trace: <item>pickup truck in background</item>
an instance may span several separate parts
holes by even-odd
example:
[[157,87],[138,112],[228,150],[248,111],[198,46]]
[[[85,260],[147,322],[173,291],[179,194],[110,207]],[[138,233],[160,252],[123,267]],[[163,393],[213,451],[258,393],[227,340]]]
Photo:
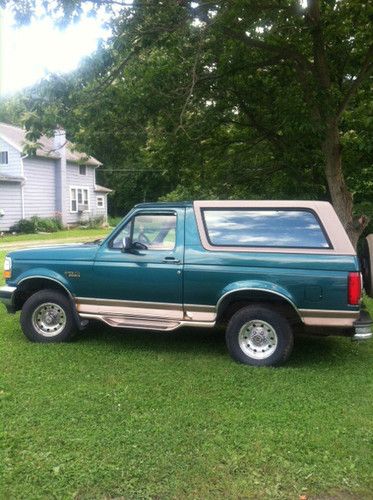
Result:
[[327,334],[348,335],[357,340],[370,339],[372,322],[361,302],[363,283],[367,294],[372,296],[373,235],[367,237],[360,260],[332,206],[327,202],[283,201],[206,201],[163,203],[145,203],[135,206],[105,240],[93,243],[21,250],[10,253],[5,259],[4,272],[7,284],[0,288],[0,299],[11,313],[21,309],[21,327],[27,338],[37,342],[54,342],[67,341],[90,320],[99,320],[113,327],[170,331],[183,326],[212,328],[219,324],[226,324],[226,340],[228,351],[235,360],[250,365],[279,365],[289,358],[298,327]]

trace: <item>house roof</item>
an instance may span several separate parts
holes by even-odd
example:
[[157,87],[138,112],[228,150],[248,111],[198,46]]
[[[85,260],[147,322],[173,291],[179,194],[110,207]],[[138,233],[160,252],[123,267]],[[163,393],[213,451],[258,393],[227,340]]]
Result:
[[110,189],[96,184],[95,186],[95,190],[96,192],[111,193],[113,190]]
[[[20,152],[22,153],[26,137],[26,131],[25,129],[0,122],[0,137]],[[66,141],[66,160],[75,163],[82,163],[98,167],[103,164],[93,157],[84,154],[74,150],[74,146],[70,141]],[[36,151],[36,156],[50,158],[58,158],[60,157],[59,153],[55,150],[53,137],[50,138],[44,135],[37,141],[41,145]]]

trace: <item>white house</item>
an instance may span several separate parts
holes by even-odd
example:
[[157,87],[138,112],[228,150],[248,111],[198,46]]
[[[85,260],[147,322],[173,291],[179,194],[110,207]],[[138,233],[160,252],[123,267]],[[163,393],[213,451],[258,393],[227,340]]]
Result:
[[112,190],[96,184],[96,169],[102,165],[97,159],[75,151],[72,144],[66,140],[65,132],[61,129],[57,130],[54,137],[50,138],[43,136],[37,141],[40,145],[34,156],[30,156],[22,154],[26,130],[0,122],[0,230],[7,231],[15,223],[23,218],[29,218],[35,215],[42,217],[51,217],[59,215],[64,225],[73,225],[92,218],[102,217],[107,221],[107,196]]

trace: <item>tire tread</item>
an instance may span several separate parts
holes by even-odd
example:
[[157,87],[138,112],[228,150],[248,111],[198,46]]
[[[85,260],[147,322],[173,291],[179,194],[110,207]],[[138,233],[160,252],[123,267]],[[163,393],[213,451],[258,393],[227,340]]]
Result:
[[[23,305],[20,318],[20,322],[23,333],[32,342],[48,343],[65,342],[71,340],[76,330],[76,326],[69,300],[63,293],[52,289],[43,289],[30,296]],[[63,331],[54,337],[45,337],[39,334],[35,329],[32,323],[32,315],[36,307],[37,307],[44,302],[54,302],[63,307],[66,315],[66,325]]]
[[[289,321],[282,315],[266,306],[252,304],[239,309],[232,317],[229,322],[226,332],[226,342],[228,350],[233,359],[241,363],[256,366],[277,366],[286,362],[290,356],[293,348],[294,340],[293,333]],[[278,349],[268,358],[261,360],[253,358],[244,353],[239,345],[238,336],[240,330],[244,324],[253,319],[262,319],[275,327],[276,333],[278,337]]]

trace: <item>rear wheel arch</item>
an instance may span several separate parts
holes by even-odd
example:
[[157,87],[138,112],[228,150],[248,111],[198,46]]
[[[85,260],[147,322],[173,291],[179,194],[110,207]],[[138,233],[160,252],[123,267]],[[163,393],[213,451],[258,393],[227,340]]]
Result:
[[254,288],[248,288],[246,289],[242,289],[234,290],[222,296],[217,305],[217,317],[218,321],[229,321],[230,319],[238,310],[251,304],[261,305],[275,310],[286,318],[292,323],[300,323],[302,322],[300,314],[295,304],[288,298],[280,293],[264,289]]

